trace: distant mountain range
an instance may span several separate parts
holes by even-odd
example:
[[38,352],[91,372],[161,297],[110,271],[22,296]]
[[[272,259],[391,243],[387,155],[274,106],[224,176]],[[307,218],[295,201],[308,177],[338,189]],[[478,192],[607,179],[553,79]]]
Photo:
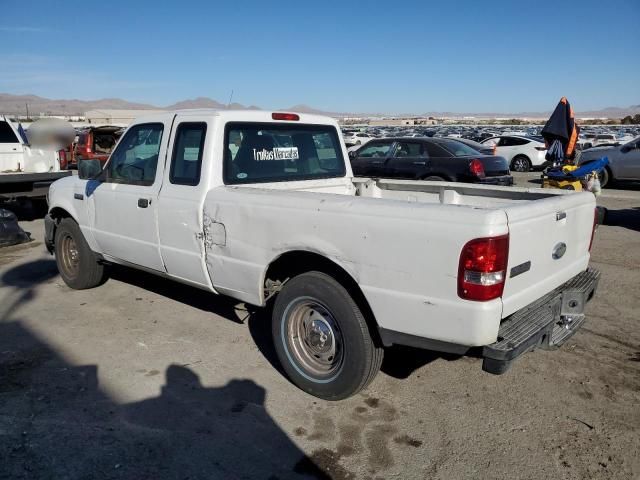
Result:
[[[110,98],[95,100],[61,99],[50,99],[33,95],[17,95],[0,93],[0,114],[17,115],[25,115],[27,106],[30,115],[37,116],[41,113],[53,115],[83,115],[86,111],[106,109],[147,110],[161,109],[166,110],[203,108],[224,109],[250,109],[259,110],[261,108],[253,105],[247,106],[237,103],[232,103],[228,106],[215,100],[205,97],[184,100],[171,105],[163,106],[131,102],[116,98]],[[524,112],[514,113],[492,112],[446,112],[404,113],[372,113],[330,112],[321,110],[302,104],[289,107],[284,107],[277,110],[326,115],[336,117],[399,116],[412,116],[446,118],[474,117],[481,118],[547,118],[552,111],[540,112]],[[576,116],[580,118],[621,118],[628,115],[640,114],[640,105],[633,105],[625,108],[615,107],[608,107],[600,110],[576,112]]]

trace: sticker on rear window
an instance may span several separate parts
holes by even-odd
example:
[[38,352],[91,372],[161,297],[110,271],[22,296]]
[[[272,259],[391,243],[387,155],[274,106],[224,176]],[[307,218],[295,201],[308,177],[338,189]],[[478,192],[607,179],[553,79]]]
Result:
[[248,174],[243,172],[239,173],[235,176],[239,179],[244,179],[248,177]]
[[255,161],[283,160],[296,160],[299,158],[298,147],[275,147],[272,149],[266,149],[258,150],[254,148],[253,151],[253,157]]

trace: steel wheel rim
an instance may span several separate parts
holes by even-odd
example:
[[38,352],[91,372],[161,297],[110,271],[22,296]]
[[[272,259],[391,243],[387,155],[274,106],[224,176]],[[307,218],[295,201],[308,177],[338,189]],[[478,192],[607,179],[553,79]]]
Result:
[[73,236],[66,234],[61,240],[60,257],[61,255],[61,265],[66,275],[71,278],[75,278],[79,274],[80,254]]
[[304,297],[295,300],[288,305],[283,316],[283,331],[286,335],[287,352],[294,361],[293,363],[303,376],[314,381],[324,380],[328,381],[335,377],[343,365],[344,353],[344,343],[342,333],[332,313],[327,307],[316,300],[308,297]]

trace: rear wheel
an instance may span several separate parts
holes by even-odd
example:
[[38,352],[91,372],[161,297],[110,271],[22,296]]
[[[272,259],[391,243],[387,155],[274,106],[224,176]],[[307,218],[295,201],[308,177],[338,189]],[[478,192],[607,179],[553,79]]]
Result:
[[368,385],[378,372],[383,358],[383,349],[375,345],[369,331],[367,323],[359,307],[343,286],[330,276],[320,272],[306,272],[288,281],[276,298],[272,321],[272,334],[277,354],[282,365],[289,377],[298,387],[314,396],[328,400],[340,400],[353,395]]
[[91,250],[77,224],[72,218],[64,218],[57,227],[55,235],[55,258],[60,275],[66,284],[73,289],[85,289],[92,288],[101,284],[108,278],[105,266],[99,263],[95,255]]
[[526,156],[522,155],[517,155],[519,156],[514,157],[511,163],[511,170],[518,172],[529,172],[532,165],[530,160]]

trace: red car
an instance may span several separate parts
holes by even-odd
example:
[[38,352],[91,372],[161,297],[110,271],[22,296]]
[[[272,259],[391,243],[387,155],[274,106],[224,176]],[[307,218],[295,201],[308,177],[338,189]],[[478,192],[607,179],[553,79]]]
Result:
[[71,165],[77,167],[79,162],[86,159],[98,159],[103,165],[109,157],[118,140],[124,131],[124,127],[114,126],[101,126],[97,127],[91,127],[81,132],[78,136],[78,140],[74,147],[72,156]]

